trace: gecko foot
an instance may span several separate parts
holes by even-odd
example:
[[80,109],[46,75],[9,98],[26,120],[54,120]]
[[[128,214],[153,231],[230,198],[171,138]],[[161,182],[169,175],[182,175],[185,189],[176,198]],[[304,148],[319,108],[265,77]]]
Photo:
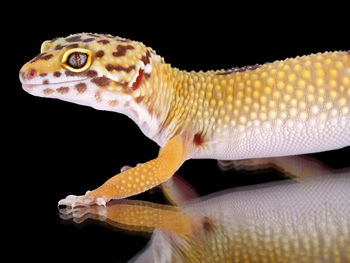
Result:
[[105,206],[107,201],[108,201],[107,197],[103,196],[98,196],[94,194],[94,191],[87,191],[85,195],[75,196],[77,195],[68,195],[66,198],[62,199],[58,202],[58,206],[65,206],[73,208],[75,207],[84,206],[88,206],[96,204]]

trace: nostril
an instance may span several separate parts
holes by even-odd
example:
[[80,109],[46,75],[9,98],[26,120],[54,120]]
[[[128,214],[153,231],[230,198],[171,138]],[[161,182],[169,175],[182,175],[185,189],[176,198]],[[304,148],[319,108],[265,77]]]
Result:
[[36,70],[34,69],[30,69],[28,72],[28,78],[32,78],[36,76]]
[[29,69],[28,71],[24,70],[21,70],[20,73],[20,79],[23,80],[29,80],[33,78],[37,75],[37,73],[35,69]]

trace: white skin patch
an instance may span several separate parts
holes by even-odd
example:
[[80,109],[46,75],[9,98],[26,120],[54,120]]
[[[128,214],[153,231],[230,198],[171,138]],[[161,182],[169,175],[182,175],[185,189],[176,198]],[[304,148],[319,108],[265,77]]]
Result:
[[[92,87],[89,85],[90,79],[82,77],[72,77],[72,78],[62,82],[52,82],[56,79],[46,78],[50,82],[47,84],[23,84],[23,89],[29,93],[36,96],[54,98],[63,100],[73,102],[84,105],[89,105],[88,102],[93,95],[97,87]],[[32,83],[35,83],[35,79],[33,79]]]
[[[132,95],[100,88],[94,83],[90,81],[94,78],[92,78],[81,76],[65,76],[66,69],[60,72],[60,77],[55,77],[53,73],[45,75],[45,77],[37,76],[29,80],[22,80],[24,90],[33,95],[43,97],[53,98],[75,103],[81,105],[89,106],[99,110],[113,111],[124,114],[133,120],[140,128],[145,135],[156,142],[161,146],[164,142],[165,138],[160,138],[158,135],[159,122],[155,116],[151,115],[144,105],[141,103],[136,103],[133,96],[137,97],[140,91],[138,90],[134,91]],[[151,67],[149,63],[144,69],[144,72],[151,73]],[[96,70],[98,76],[104,76],[105,73]],[[112,76],[118,78],[117,73]],[[44,80],[49,84],[43,84]],[[135,79],[137,78],[138,74],[136,74]]]

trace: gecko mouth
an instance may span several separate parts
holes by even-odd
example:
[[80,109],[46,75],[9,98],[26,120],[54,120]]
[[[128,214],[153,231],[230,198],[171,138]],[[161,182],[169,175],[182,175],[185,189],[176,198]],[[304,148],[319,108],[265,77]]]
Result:
[[88,78],[83,78],[83,79],[68,81],[63,82],[45,83],[25,83],[25,81],[21,81],[22,85],[23,88],[26,89],[30,90],[36,88],[45,88],[49,87],[56,88],[59,86],[71,86],[76,84],[85,82],[87,79]]
[[22,82],[22,87],[24,90],[30,94],[37,96],[41,96],[50,97],[55,94],[58,95],[64,95],[70,93],[72,89],[74,89],[76,93],[83,93],[87,89],[87,85],[86,82],[87,78],[83,78],[81,79],[62,82],[46,83],[25,83],[25,81]]

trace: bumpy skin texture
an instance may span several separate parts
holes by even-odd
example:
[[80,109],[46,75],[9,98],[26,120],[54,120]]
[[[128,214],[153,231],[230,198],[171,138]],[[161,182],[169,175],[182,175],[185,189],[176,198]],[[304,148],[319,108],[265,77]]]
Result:
[[[159,169],[150,176],[148,166],[142,165],[131,170],[123,180],[116,179],[90,194],[88,199],[95,201],[102,196],[102,203],[114,197],[119,198],[135,194],[150,188],[167,180],[187,158],[211,158],[227,160],[292,155],[323,151],[350,146],[350,52],[327,52],[256,66],[217,71],[201,72],[186,72],[173,68],[151,49],[138,42],[108,35],[83,33],[43,42],[41,54],[23,66],[20,72],[20,77],[24,89],[34,95],[61,99],[105,110],[120,112],[132,118],[144,133],[164,149],[165,154],[148,163],[149,167],[168,166],[162,173]],[[74,67],[68,65],[73,61]],[[117,191],[116,182],[120,187]]]
[[[208,197],[203,201],[194,201],[184,206],[184,212],[178,212],[178,218],[183,221],[176,222],[169,215],[168,219],[172,226],[168,231],[164,231],[165,223],[160,219],[159,229],[153,234],[151,243],[142,254],[137,255],[131,262],[235,262],[258,263],[262,262],[305,263],[325,263],[338,262],[345,263],[350,261],[350,179],[348,174],[332,174],[327,176],[310,178],[305,182],[298,183],[285,181],[276,185],[265,186],[256,190],[256,186],[251,189],[241,189],[224,194]],[[192,232],[176,232],[176,225],[183,222],[185,212],[192,215]]]

